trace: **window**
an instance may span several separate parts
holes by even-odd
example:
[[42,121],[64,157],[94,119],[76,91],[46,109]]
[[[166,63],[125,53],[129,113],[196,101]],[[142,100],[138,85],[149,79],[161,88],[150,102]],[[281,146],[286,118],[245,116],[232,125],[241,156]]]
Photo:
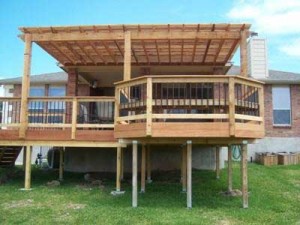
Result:
[[65,96],[66,94],[66,90],[65,86],[50,86],[49,89],[49,96]]
[[[48,102],[48,111],[50,115],[48,115],[48,123],[62,123],[63,121],[63,117],[65,109],[65,102],[61,101],[51,101],[53,102]],[[50,97],[61,97],[66,95],[66,90],[65,86],[49,86],[49,90],[48,95]]]
[[[32,86],[34,87],[30,87],[29,96],[32,97],[41,97],[45,96],[45,87],[43,86]],[[32,112],[42,112],[44,107],[44,106],[43,102],[33,101],[32,100],[29,104],[29,111]]]
[[291,125],[291,106],[290,91],[290,87],[288,86],[273,86],[272,90],[273,104],[273,124],[276,125]]
[[43,86],[32,86],[34,87],[30,87],[30,91],[29,95],[32,97],[41,97],[45,96],[45,87]]
[[[43,121],[43,117],[44,103],[42,102],[33,100],[29,102],[29,118],[28,116],[29,123],[42,123]],[[30,87],[29,96],[32,97],[41,97],[45,96],[45,87],[43,86],[32,86],[34,87]]]

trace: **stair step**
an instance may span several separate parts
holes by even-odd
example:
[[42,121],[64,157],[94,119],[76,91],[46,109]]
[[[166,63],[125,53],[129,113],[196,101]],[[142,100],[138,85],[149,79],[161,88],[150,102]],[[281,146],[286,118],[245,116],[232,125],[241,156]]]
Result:
[[22,148],[23,147],[13,146],[0,146],[0,167],[9,167],[14,166],[16,160]]

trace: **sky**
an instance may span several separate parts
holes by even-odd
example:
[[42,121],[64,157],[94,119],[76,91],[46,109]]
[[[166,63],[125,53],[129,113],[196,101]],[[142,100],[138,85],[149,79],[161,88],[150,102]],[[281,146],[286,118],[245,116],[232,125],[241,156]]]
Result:
[[[252,31],[258,32],[259,37],[267,38],[268,48],[269,68],[279,70],[300,73],[300,28],[298,24],[300,20],[300,0],[212,0],[208,1],[200,0],[113,0],[109,1],[99,0],[66,0],[62,1],[56,0],[0,0],[0,78],[22,76],[23,64],[24,43],[16,36],[20,33],[17,27],[28,26],[49,26],[72,25],[130,24],[205,23],[252,23]],[[40,48],[34,45],[33,49],[31,74],[39,74],[60,71],[55,60]],[[234,57],[234,64],[239,65],[238,57]]]

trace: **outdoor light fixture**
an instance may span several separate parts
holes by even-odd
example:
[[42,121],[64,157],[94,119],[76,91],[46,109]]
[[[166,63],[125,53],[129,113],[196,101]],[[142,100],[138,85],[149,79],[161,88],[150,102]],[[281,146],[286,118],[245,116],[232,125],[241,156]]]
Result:
[[92,88],[97,88],[97,81],[95,79],[92,83]]

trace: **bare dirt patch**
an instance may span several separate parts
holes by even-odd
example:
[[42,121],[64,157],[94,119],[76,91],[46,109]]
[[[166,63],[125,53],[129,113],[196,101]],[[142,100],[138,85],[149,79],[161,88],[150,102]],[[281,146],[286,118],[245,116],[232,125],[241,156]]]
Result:
[[13,208],[17,208],[30,207],[34,205],[34,200],[30,199],[24,199],[26,200],[13,201],[9,203],[7,202],[2,204],[4,208],[8,209]]
[[86,207],[86,204],[81,204],[69,203],[66,208],[68,209],[72,209],[76,210],[83,209]]

